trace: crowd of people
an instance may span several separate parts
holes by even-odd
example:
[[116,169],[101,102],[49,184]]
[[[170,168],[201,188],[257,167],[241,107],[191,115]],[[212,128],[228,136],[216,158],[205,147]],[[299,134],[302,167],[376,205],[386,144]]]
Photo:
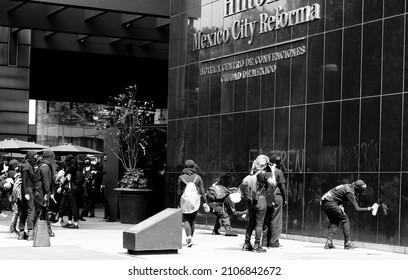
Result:
[[[7,197],[12,215],[10,227],[10,234],[17,234],[19,240],[34,240],[36,225],[39,220],[43,220],[47,222],[49,237],[55,237],[52,227],[59,226],[71,229],[80,229],[79,221],[85,221],[85,217],[95,217],[94,211],[97,201],[103,202],[105,209],[108,209],[108,203],[103,194],[103,179],[105,172],[102,163],[90,157],[86,157],[82,166],[74,155],[66,155],[63,161],[50,150],[45,150],[39,154],[33,151],[27,152],[22,163],[15,159],[3,163],[0,179],[0,217],[4,218],[8,216],[2,212],[4,208],[3,201]],[[66,223],[64,217],[68,218]]]
[[[213,231],[213,235],[220,235],[219,230],[222,225],[225,229],[225,236],[237,236],[232,229],[229,216],[236,215],[248,216],[244,242],[242,250],[260,253],[268,252],[265,248],[275,248],[283,246],[279,241],[282,230],[282,209],[287,203],[286,181],[281,168],[281,156],[274,156],[270,158],[264,155],[259,155],[254,161],[250,171],[238,187],[230,188],[226,196],[221,195],[217,198],[209,190],[205,191],[202,179],[199,174],[198,167],[192,159],[187,160],[177,183],[177,192],[179,196],[184,226],[187,238],[187,247],[192,247],[196,219],[201,199],[205,212],[212,212],[216,217],[216,222]],[[366,184],[361,179],[349,184],[341,184],[329,190],[320,200],[321,209],[326,213],[328,221],[328,237],[324,249],[334,249],[333,240],[336,234],[338,226],[342,225],[344,237],[344,249],[353,249],[359,247],[350,240],[350,220],[344,210],[343,204],[347,202],[351,203],[355,210],[359,212],[371,211],[374,216],[379,205],[375,203],[369,207],[362,208],[357,205],[357,196],[366,189]],[[231,194],[235,193],[238,188],[246,205],[246,211],[236,211],[234,201],[230,198]],[[218,180],[214,185],[221,185],[222,181]],[[184,206],[189,203],[196,206],[192,207]],[[254,232],[254,244],[250,243]],[[186,191],[193,182],[192,190]],[[197,199],[189,201],[191,197],[199,197]],[[220,193],[223,192],[220,186]]]

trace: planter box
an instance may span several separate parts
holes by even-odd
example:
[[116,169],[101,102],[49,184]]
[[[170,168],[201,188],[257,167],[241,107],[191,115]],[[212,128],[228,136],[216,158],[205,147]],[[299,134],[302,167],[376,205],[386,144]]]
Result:
[[153,189],[134,189],[118,188],[113,189],[117,192],[119,205],[120,219],[121,223],[128,224],[136,224],[144,220],[149,217],[151,201],[153,193]]

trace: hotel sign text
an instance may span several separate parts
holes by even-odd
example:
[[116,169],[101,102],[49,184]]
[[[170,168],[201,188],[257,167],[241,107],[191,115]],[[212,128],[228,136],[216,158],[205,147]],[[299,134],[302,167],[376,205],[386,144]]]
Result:
[[[230,28],[221,30],[217,28],[212,32],[208,34],[204,34],[200,31],[194,34],[193,35],[193,51],[209,48],[228,42],[231,38],[235,40],[248,38],[248,44],[252,44],[256,32],[261,34],[300,24],[316,20],[321,18],[320,8],[320,4],[312,4],[314,5],[301,7],[290,11],[286,11],[279,5],[272,14],[264,13],[260,13],[258,21],[251,21],[246,18],[244,19],[235,20]],[[224,17],[228,17],[236,14],[242,12],[278,1],[276,0],[224,0]]]

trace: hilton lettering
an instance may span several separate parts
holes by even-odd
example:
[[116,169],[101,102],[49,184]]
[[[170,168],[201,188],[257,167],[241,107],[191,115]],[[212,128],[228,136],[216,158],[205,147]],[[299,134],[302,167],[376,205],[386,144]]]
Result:
[[279,0],[224,0],[224,17],[227,17],[235,14],[238,13],[249,10],[254,8],[263,6],[265,4],[269,4],[277,1]]

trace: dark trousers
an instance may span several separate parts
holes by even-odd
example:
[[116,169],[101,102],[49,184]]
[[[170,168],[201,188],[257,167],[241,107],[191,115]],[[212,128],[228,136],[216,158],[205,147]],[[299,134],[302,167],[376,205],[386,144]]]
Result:
[[342,210],[337,203],[329,201],[322,201],[321,206],[322,208],[325,212],[328,218],[330,225],[329,224],[328,235],[328,241],[332,241],[332,240],[335,236],[336,235],[339,224],[341,223],[343,230],[345,244],[346,243],[350,240],[350,224],[349,219],[346,213],[342,211]]
[[268,247],[273,244],[278,242],[279,237],[282,232],[282,211],[283,207],[282,206],[283,200],[281,195],[275,195],[274,200],[274,206],[267,206],[263,229],[262,241],[262,245]]
[[245,237],[245,243],[250,243],[250,240],[253,232],[255,229],[255,244],[260,246],[260,242],[262,234],[264,220],[266,212],[266,201],[265,197],[261,195],[257,201],[253,203],[252,204],[249,200],[247,204],[248,206],[248,211],[249,219],[246,230]]
[[223,203],[218,203],[214,204],[210,203],[211,211],[217,218],[214,226],[213,231],[217,232],[221,227],[222,225],[225,229],[226,230],[231,230],[231,225],[230,221],[229,216],[226,212]]
[[27,189],[27,193],[31,199],[27,200],[24,196],[22,196],[21,207],[21,212],[19,226],[19,230],[22,231],[25,229],[25,225],[27,222],[27,229],[29,230],[33,230],[34,226],[34,217],[35,213],[34,198],[33,194],[32,189]]
[[89,212],[92,215],[94,215],[94,213],[96,202],[96,194],[90,194],[88,197],[86,205],[86,207],[84,203],[84,208],[82,212],[80,214],[81,217],[87,216]]
[[67,213],[68,219],[70,221],[74,220],[74,222],[77,222],[78,220],[79,214],[78,216],[77,200],[76,196],[71,194],[66,194],[68,195],[64,195],[64,196],[61,203],[61,207],[65,208]]
[[187,236],[193,236],[195,228],[195,224],[196,218],[198,211],[192,213],[186,214],[183,213],[182,216],[184,224],[185,231]]
[[44,202],[39,202],[35,201],[35,210],[34,223],[33,225],[35,229],[38,220],[45,220],[47,223],[49,232],[51,232],[51,224],[49,219],[48,210],[48,206],[43,203]]

